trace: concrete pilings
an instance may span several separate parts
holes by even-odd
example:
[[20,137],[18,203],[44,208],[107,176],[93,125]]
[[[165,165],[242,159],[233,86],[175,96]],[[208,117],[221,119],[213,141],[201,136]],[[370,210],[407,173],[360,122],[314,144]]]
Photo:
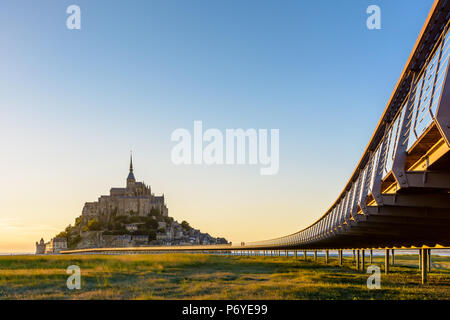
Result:
[[360,251],[358,248],[356,255],[357,255],[356,262],[356,266],[357,270],[360,270]]
[[365,268],[365,251],[364,249],[360,252],[362,253],[361,258],[362,258],[361,263],[361,268],[364,272]]
[[389,249],[385,249],[385,274],[388,274],[389,272]]
[[421,249],[421,270],[422,284],[426,284],[428,280],[428,256],[429,250],[427,249]]

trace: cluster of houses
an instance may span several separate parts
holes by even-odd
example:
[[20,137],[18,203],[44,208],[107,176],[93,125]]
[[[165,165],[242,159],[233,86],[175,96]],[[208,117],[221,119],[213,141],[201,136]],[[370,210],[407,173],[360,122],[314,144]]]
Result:
[[[202,245],[225,244],[229,242],[224,238],[217,238],[213,237],[207,233],[203,233],[197,229],[191,228],[188,230],[182,228],[181,224],[175,221],[168,225],[164,222],[159,222],[159,230],[165,231],[156,233],[156,240],[149,240],[149,235],[130,234],[116,235],[102,235],[103,231],[93,232],[85,232],[83,236],[85,243],[79,248],[100,247],[121,247],[144,246],[155,246],[162,245],[166,246],[185,245]],[[55,254],[68,249],[67,239],[63,237],[56,237],[47,242],[42,239],[36,243],[36,254]],[[132,223],[125,226],[128,231],[133,232],[138,230],[140,223]],[[86,237],[88,233],[92,237]]]
[[[158,230],[164,231],[156,233],[156,240],[148,241],[148,236],[130,235],[126,237],[129,242],[147,242],[144,244],[161,245],[197,245],[226,244],[229,242],[224,238],[216,238],[211,236],[207,233],[201,233],[200,230],[192,228],[185,230],[178,221],[173,221],[170,225],[162,221],[158,221]],[[137,231],[141,223],[133,223],[125,225],[125,227],[128,231],[133,232]]]

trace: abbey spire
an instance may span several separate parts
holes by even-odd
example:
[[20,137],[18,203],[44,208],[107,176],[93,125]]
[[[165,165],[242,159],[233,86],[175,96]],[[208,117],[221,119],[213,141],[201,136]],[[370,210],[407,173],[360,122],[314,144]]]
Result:
[[127,186],[129,182],[135,183],[134,182],[136,181],[133,173],[133,170],[132,155],[130,151],[130,162],[129,173],[127,179]]
[[132,154],[130,151],[130,170],[129,168],[130,172],[133,172],[133,167],[132,158]]

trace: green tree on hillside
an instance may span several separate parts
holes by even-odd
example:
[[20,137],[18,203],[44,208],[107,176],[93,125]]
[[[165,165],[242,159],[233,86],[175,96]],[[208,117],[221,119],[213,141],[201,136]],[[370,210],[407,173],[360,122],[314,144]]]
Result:
[[181,224],[181,226],[184,230],[189,231],[191,228],[188,222],[184,220],[183,220]]
[[102,225],[101,224],[96,218],[94,218],[90,220],[89,221],[86,227],[87,227],[87,231],[97,231],[101,230]]

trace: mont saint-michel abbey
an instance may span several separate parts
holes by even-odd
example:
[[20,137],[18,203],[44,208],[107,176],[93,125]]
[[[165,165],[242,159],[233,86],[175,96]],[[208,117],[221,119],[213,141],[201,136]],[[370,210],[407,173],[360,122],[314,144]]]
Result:
[[82,211],[82,218],[84,221],[88,221],[93,218],[96,218],[101,221],[106,220],[112,215],[118,216],[123,215],[130,215],[147,216],[153,208],[158,209],[163,216],[168,216],[168,210],[164,200],[164,195],[160,196],[155,196],[151,191],[151,187],[142,182],[136,182],[133,171],[132,157],[130,157],[130,166],[125,188],[110,188],[110,195],[103,195],[99,197],[98,201],[94,202],[86,202]]
[[179,223],[168,215],[168,209],[165,203],[164,195],[156,196],[152,193],[151,188],[143,182],[136,181],[133,171],[132,157],[130,157],[129,171],[124,188],[110,188],[110,195],[101,195],[96,202],[86,202],[83,207],[81,216],[77,217],[74,226],[70,225],[47,243],[42,239],[36,243],[36,254],[58,253],[68,249],[77,249],[111,247],[129,247],[155,245],[223,244],[228,242],[223,238],[216,238],[191,227],[187,221]]

